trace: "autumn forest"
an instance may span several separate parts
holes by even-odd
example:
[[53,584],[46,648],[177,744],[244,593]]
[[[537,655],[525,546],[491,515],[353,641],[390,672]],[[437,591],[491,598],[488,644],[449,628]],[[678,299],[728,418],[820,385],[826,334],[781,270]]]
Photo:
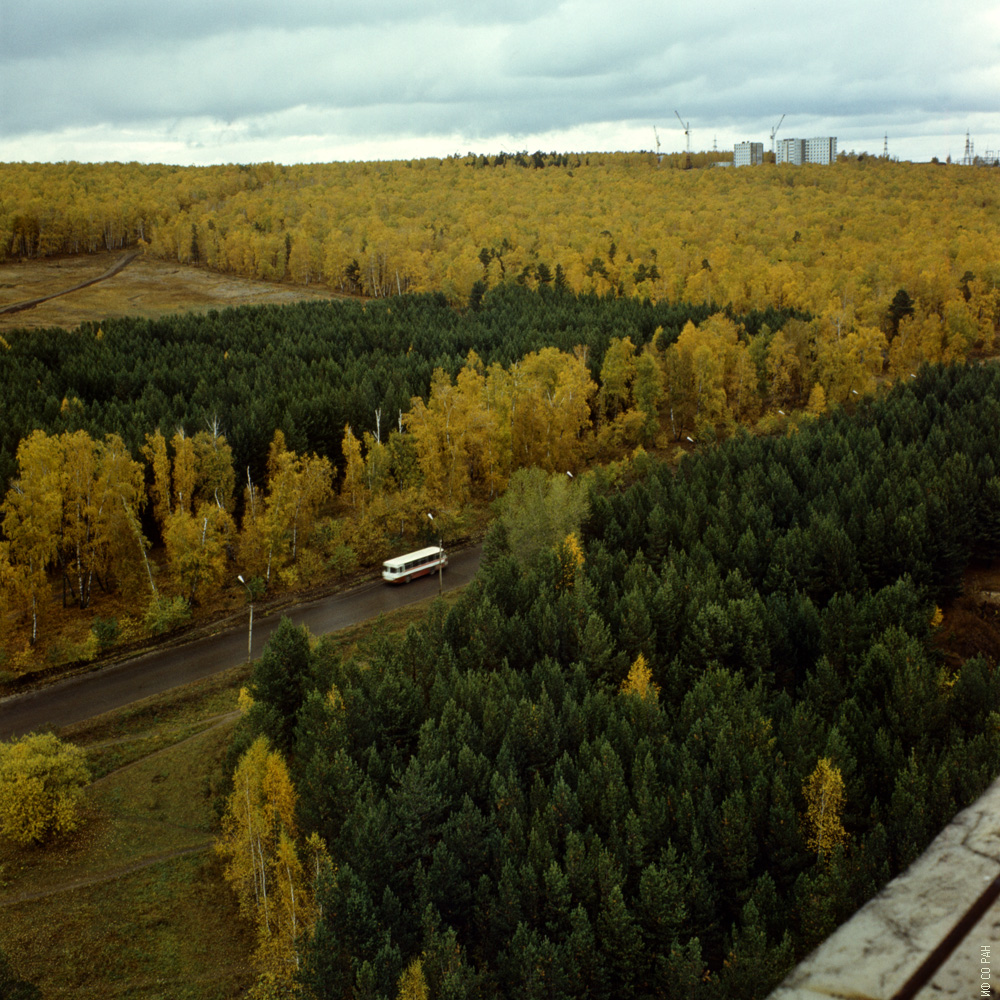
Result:
[[[329,300],[84,322],[75,329],[20,330],[8,315],[0,339],[0,609],[0,670],[13,686],[55,663],[97,660],[125,639],[155,641],[231,591],[238,573],[256,598],[346,583],[406,549],[485,537],[482,570],[457,601],[351,659],[285,622],[254,665],[217,793],[224,874],[257,938],[255,996],[378,997],[763,997],[797,960],[913,859],[1000,771],[1000,687],[994,651],[944,658],[940,623],[969,569],[1000,558],[1000,268],[995,175],[991,170],[846,159],[830,167],[728,169],[634,154],[542,154],[383,163],[182,168],[133,164],[0,164],[0,274],[6,261],[131,249],[182,266],[327,290]],[[87,626],[56,641],[67,615]]]

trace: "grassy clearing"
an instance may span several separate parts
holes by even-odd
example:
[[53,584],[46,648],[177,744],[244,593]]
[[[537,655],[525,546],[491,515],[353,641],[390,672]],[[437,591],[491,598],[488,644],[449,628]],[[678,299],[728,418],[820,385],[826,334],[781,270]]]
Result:
[[213,854],[205,852],[163,861],[114,880],[62,893],[49,900],[17,904],[0,909],[4,946],[20,975],[38,985],[44,997],[101,997],[186,998],[202,1000],[240,996],[253,979],[245,958],[251,946],[248,933],[237,919],[232,902]]
[[229,718],[231,724],[234,720],[238,690],[249,679],[250,667],[242,664],[191,685],[148,698],[90,721],[66,728],[59,734],[85,749],[95,781],[116,770],[170,749]]
[[[238,690],[249,678],[249,667],[242,665],[213,677],[67,729],[58,734],[86,749],[94,780],[88,792],[85,821],[78,832],[44,848],[20,849],[0,840],[0,945],[21,977],[39,985],[45,998],[181,998],[185,1000],[220,1000],[241,995],[254,979],[248,960],[254,944],[249,926],[241,921],[212,848],[216,822],[214,799],[222,763],[235,721]],[[365,658],[381,638],[397,634],[426,617],[432,599],[331,636],[342,656]],[[452,591],[443,598],[450,606],[459,596]]]
[[[218,718],[217,707],[223,692],[208,690],[201,699],[183,696],[179,703],[162,704],[152,718],[141,710],[130,715],[138,726],[129,737],[127,719],[117,720],[115,742],[107,743],[108,721],[74,740],[85,746],[93,735],[90,754],[99,771],[115,760],[110,748],[137,759],[95,781],[88,794],[86,819],[79,832],[44,849],[19,850],[5,844],[0,847],[4,883],[0,892],[0,941],[22,977],[36,983],[46,997],[176,997],[209,998],[236,996],[252,980],[246,959],[253,942],[239,918],[212,849],[214,818],[212,789],[236,718],[230,713]],[[235,705],[235,690],[230,688],[225,699]]]
[[[84,321],[100,322],[108,318],[128,316],[155,318],[170,313],[204,311],[242,305],[279,304],[307,299],[328,299],[334,297],[326,290],[245,279],[141,256],[118,274],[102,282],[20,312],[0,316],[0,332],[20,328],[33,329],[61,327],[71,331]],[[25,261],[11,261],[0,264],[0,306],[26,301],[58,292],[101,274],[123,255],[119,252]]]

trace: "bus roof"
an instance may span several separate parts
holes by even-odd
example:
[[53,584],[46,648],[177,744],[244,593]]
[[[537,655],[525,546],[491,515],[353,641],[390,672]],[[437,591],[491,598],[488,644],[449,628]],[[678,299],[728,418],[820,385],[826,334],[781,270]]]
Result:
[[440,546],[435,545],[418,550],[385,560],[382,565],[386,567],[393,566],[402,565],[415,559],[425,558],[433,555],[437,555],[442,551]]

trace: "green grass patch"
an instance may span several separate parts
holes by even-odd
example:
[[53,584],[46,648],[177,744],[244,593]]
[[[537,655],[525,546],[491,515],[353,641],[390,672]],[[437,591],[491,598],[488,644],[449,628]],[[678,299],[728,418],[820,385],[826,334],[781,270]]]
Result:
[[242,664],[182,688],[148,698],[95,719],[66,728],[59,734],[85,749],[95,780],[136,761],[165,749],[193,736],[218,722],[221,717],[236,711],[238,691],[249,679],[249,666]]
[[96,771],[105,773],[88,788],[85,820],[79,831],[44,848],[20,849],[0,842],[0,944],[22,977],[41,987],[43,996],[220,998],[239,995],[252,979],[247,960],[253,945],[251,931],[241,921],[212,849],[214,830],[213,789],[235,720],[232,713],[243,668],[101,718],[92,726],[76,726],[69,737],[87,749]]
[[174,1000],[211,1000],[241,996],[253,978],[246,959],[252,947],[251,934],[236,917],[230,893],[222,881],[220,868],[211,851],[169,859],[115,879],[61,893],[46,900],[0,907],[0,935],[21,976],[38,985],[44,997],[167,998]]

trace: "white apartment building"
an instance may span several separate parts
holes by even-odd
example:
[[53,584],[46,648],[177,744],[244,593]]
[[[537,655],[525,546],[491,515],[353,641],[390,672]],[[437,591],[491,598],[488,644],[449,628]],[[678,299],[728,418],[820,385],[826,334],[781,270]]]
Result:
[[817,137],[805,140],[806,150],[806,163],[830,164],[836,162],[837,150],[837,142],[836,137]]
[[800,165],[806,162],[805,140],[792,138],[777,140],[775,152],[776,164],[787,163]]
[[741,142],[735,144],[734,151],[734,167],[758,165],[763,163],[763,142]]
[[836,162],[837,150],[837,138],[827,136],[808,139],[797,139],[793,138],[780,140],[776,145],[776,163],[788,163],[796,165],[801,165],[805,163],[830,164]]

